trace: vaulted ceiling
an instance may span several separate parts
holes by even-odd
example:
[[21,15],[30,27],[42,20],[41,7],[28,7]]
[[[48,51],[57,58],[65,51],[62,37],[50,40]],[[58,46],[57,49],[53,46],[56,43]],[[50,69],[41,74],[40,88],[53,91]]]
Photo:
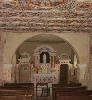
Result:
[[0,31],[7,32],[33,32],[35,31],[40,32],[60,32],[58,33],[67,32],[92,32],[92,0],[0,0]]

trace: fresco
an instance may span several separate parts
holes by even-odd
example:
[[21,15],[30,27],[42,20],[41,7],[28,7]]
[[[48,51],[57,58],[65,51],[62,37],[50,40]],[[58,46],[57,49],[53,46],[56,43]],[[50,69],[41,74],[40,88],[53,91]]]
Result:
[[92,1],[85,0],[82,2],[78,0],[14,0],[12,1],[2,2],[1,0],[0,5],[0,27],[1,31],[6,32],[32,32],[36,31],[41,32],[60,32],[58,33],[65,32],[91,32],[92,30]]

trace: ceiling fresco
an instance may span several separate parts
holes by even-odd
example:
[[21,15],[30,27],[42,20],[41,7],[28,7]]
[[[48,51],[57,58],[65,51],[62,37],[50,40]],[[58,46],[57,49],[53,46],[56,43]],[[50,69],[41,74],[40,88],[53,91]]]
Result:
[[0,30],[4,32],[35,32],[33,31],[42,32],[60,32],[58,33],[67,32],[92,32],[92,0],[0,0]]

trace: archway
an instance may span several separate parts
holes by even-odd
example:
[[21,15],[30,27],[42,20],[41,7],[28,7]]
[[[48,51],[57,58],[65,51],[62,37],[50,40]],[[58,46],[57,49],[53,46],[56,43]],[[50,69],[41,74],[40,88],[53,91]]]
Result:
[[[34,51],[36,56],[39,55],[41,55],[37,57],[34,59],[36,60],[35,65],[32,65],[32,66],[36,67],[35,66],[41,66],[41,68],[45,66],[51,66],[47,64],[45,64],[50,62],[50,57],[49,59],[50,55],[50,51],[51,52],[49,48],[51,48],[52,52],[56,52],[52,50],[52,47],[54,47],[56,50],[57,48],[58,54],[56,55],[58,55],[62,54],[64,51],[65,50],[68,54],[69,52],[70,58],[71,58],[71,54],[72,55],[72,57],[74,52],[76,54],[69,44],[66,43],[66,41],[60,38],[59,38],[53,42],[51,40],[50,42],[47,40],[42,40],[38,41],[38,37],[39,38],[44,36],[45,38],[45,35],[39,35],[41,36],[38,35],[37,37],[37,35],[33,37],[28,39],[22,43],[18,49],[19,53],[18,54],[20,57],[21,53],[26,52],[30,54],[32,59],[33,59],[35,58],[32,57],[33,51]],[[39,64],[38,61],[40,61],[40,63],[43,63],[43,57],[44,53],[47,57],[48,54],[48,62],[46,59],[46,63],[44,64]],[[55,68],[54,66],[55,62],[54,61],[54,65],[52,62],[52,67]],[[55,44],[58,46],[54,46],[54,42],[58,42]],[[49,46],[45,46],[49,43],[49,45],[53,46],[51,47]],[[40,72],[49,73],[46,71],[42,71]],[[34,60],[31,60],[32,63],[33,61],[33,64],[34,64],[34,61]],[[31,47],[33,46],[31,44],[32,44],[36,47]],[[30,42],[30,47],[29,48],[29,44]],[[58,57],[58,56],[55,58],[57,59]],[[66,60],[63,58],[62,56],[63,60]],[[72,63],[73,65],[73,61],[71,61]],[[29,50],[30,51],[27,50],[28,48]],[[67,51],[68,48],[69,51]],[[58,66],[58,65],[59,64],[55,65]],[[35,50],[33,49],[36,48]],[[39,52],[41,53],[36,53]],[[73,53],[71,53],[72,51]],[[52,59],[54,59],[53,57]],[[71,60],[72,60],[72,59],[69,59]],[[56,70],[58,70],[57,68]],[[53,71],[52,73],[54,73]],[[68,75],[67,77],[69,77]],[[42,46],[39,46],[40,45]]]
[[[54,36],[60,38],[58,39],[63,39],[64,41],[70,45],[71,45],[71,46],[76,54],[78,59],[78,63],[81,63],[79,62],[83,63],[84,61],[80,58],[82,58],[82,56],[79,50],[79,49],[82,50],[82,49],[87,47],[82,46],[85,44],[81,44],[81,45],[78,50],[75,40],[74,42],[73,40],[74,37],[79,38],[77,39],[81,38],[77,36],[82,36],[82,34],[79,35],[78,33],[75,37],[73,33],[72,35],[71,33],[71,36],[73,36],[73,38],[71,37],[69,40],[70,35],[66,34],[62,33],[61,35],[59,34],[46,34],[47,37],[47,35],[50,36]],[[17,42],[14,48],[13,47],[13,51],[12,49],[10,53],[9,52],[10,56],[9,54],[9,59],[7,61],[4,59],[4,63],[10,63],[11,60],[9,60],[13,58],[10,58],[13,56],[14,52],[14,50],[15,52],[17,48],[26,40],[30,37],[31,37],[31,39],[36,36],[37,38],[40,34],[41,36],[43,35],[44,39],[45,37],[46,36],[42,34],[41,34],[36,33],[35,35],[30,33],[27,33],[27,35],[23,33],[23,34],[20,35],[16,33],[16,37],[15,38],[14,36],[15,39],[10,40],[13,42],[11,43],[15,43],[15,41],[16,39],[17,37],[18,41],[16,41]],[[10,47],[9,41],[5,47],[5,49],[8,45],[9,47],[9,51],[12,46],[12,45]],[[86,40],[88,38],[87,34],[86,36],[85,34]],[[84,49],[85,53],[87,51],[88,53],[87,49]],[[4,54],[6,54],[7,57],[7,53],[6,50]],[[89,58],[87,56],[88,56],[87,54],[86,57],[84,58]],[[81,39],[83,42],[84,39],[85,38]],[[12,34],[9,34],[11,35],[11,38],[12,36],[13,38]],[[87,63],[86,59],[84,59],[86,61]],[[77,45],[79,42],[78,40],[78,42]],[[21,37],[21,41],[20,39]]]

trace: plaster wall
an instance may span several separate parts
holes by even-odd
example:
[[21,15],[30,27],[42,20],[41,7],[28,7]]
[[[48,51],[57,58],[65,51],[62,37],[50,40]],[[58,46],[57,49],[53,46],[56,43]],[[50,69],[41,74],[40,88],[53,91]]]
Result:
[[[72,45],[70,46],[74,49],[78,56],[77,56],[80,62],[78,63],[83,64],[90,62],[89,61],[89,34],[87,33],[75,33],[77,34],[73,33],[60,33],[62,34],[58,33],[47,33],[45,34],[50,34],[58,36],[65,40],[69,45]],[[4,64],[10,63],[12,62],[12,58],[14,54],[14,53],[19,46],[26,40],[31,37],[36,35],[43,34],[41,33],[6,33],[8,34],[4,33],[6,37],[6,44],[4,46]]]
[[66,53],[70,55],[71,57],[71,47],[66,43],[47,43],[43,44],[45,43],[41,43],[27,42],[23,42],[19,48],[19,54],[26,52],[30,55],[31,55],[31,60],[33,60],[33,56],[34,52],[33,50],[35,50],[38,46],[45,45],[51,46],[55,51],[56,49],[56,57],[57,57],[63,53]]
[[2,83],[1,84],[2,80],[3,72],[2,74],[3,71],[3,67],[2,69],[3,63],[3,56],[4,44],[4,37],[2,33],[0,33],[0,86]]

